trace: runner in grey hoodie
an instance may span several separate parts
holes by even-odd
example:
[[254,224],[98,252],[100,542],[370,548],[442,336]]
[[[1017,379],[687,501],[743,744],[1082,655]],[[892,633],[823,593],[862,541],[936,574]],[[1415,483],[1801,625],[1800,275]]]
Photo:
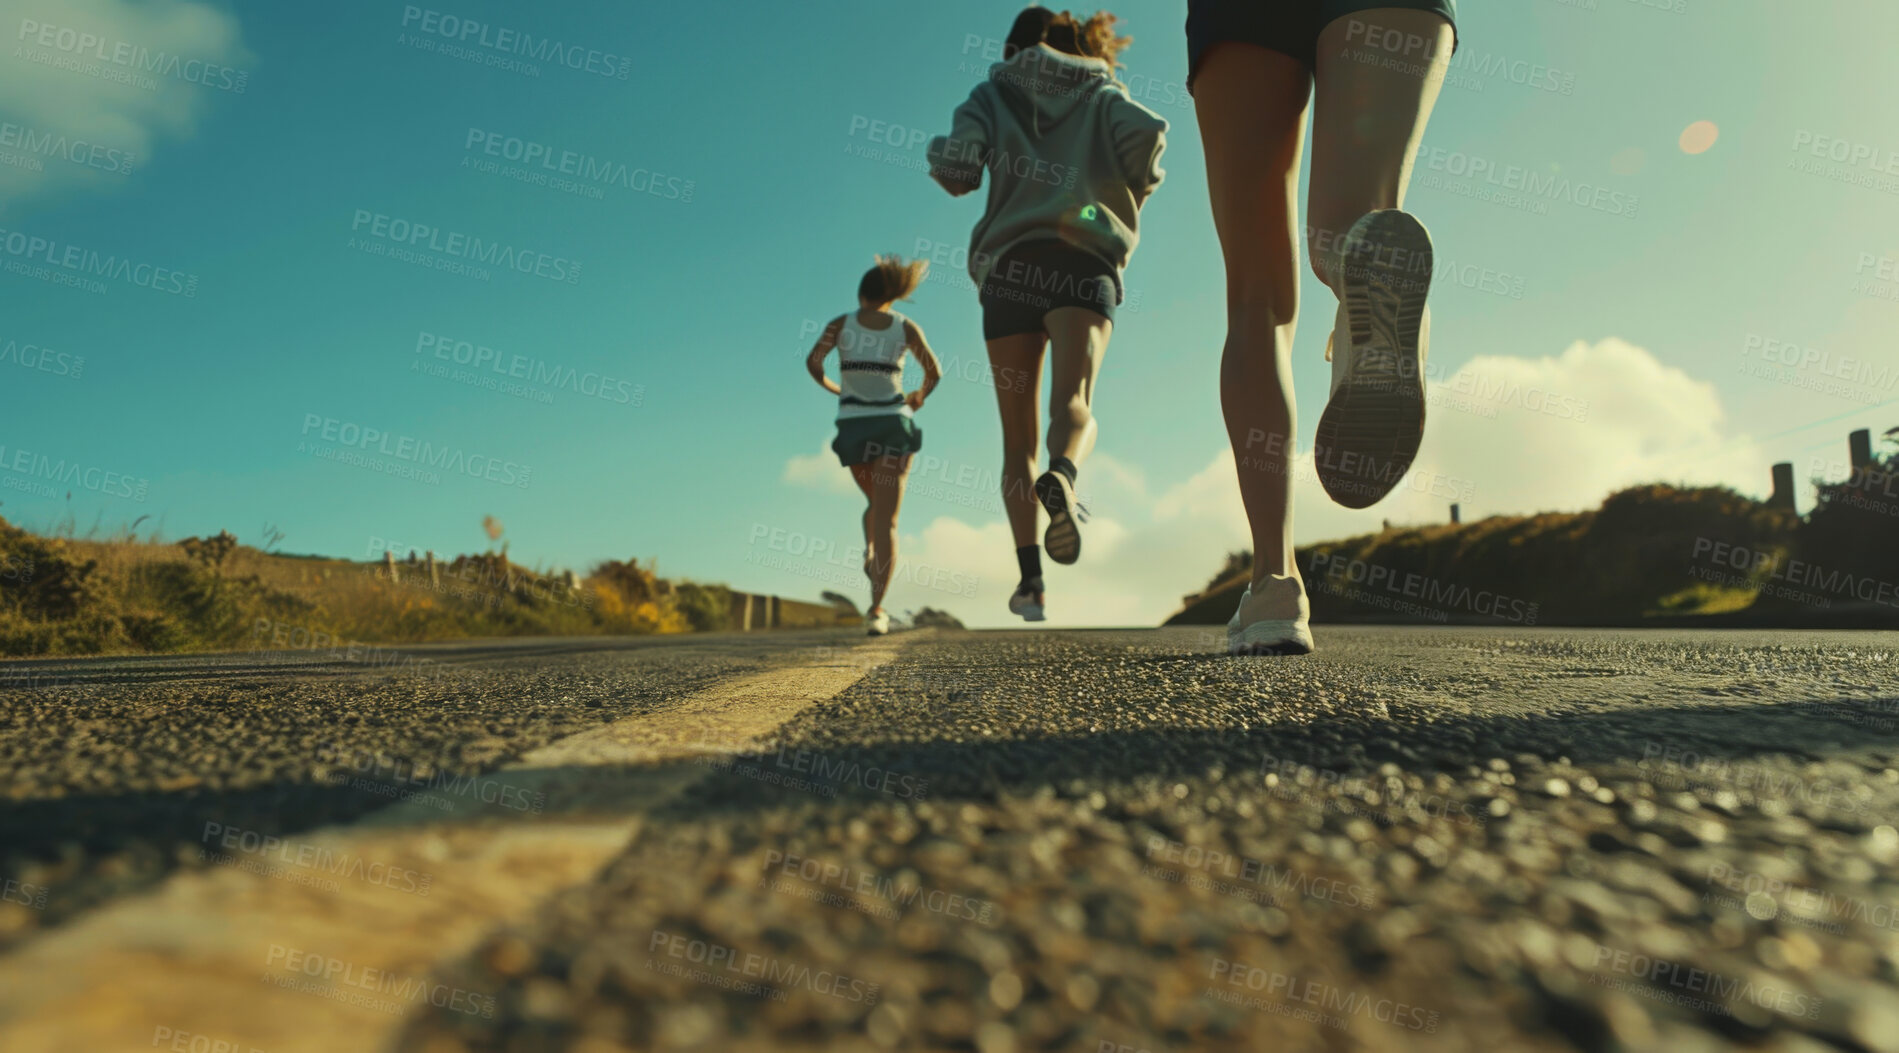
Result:
[[[1118,305],[1124,300],[1123,274],[1138,240],[1139,209],[1165,175],[1159,166],[1167,123],[1131,98],[1114,75],[1117,54],[1130,40],[1113,35],[1114,17],[1102,12],[1083,22],[1070,15],[1032,7],[1019,16],[1004,57],[954,114],[951,133],[930,143],[931,176],[954,196],[978,189],[987,171],[990,183],[986,209],[972,232],[968,271],[980,290],[986,347],[996,374],[1035,377],[1026,391],[996,386],[1004,443],[1003,496],[1016,544],[1021,580],[1009,608],[1031,622],[1044,618],[1044,592],[1036,534],[1039,505],[1050,517],[1044,544],[1055,563],[1072,564],[1079,558],[1082,508],[1074,496],[1077,471],[1097,439],[1091,399]],[[1037,460],[1038,396],[1043,354],[1053,346],[1047,469],[1031,486]]]

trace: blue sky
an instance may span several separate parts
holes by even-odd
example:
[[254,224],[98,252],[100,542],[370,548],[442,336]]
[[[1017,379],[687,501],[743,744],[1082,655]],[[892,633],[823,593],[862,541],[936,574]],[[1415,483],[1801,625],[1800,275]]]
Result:
[[[583,569],[600,558],[658,557],[661,572],[796,596],[863,591],[853,549],[859,510],[827,451],[833,402],[803,375],[802,358],[821,322],[851,307],[856,280],[874,252],[935,255],[932,279],[905,310],[925,328],[951,375],[920,417],[927,443],[904,514],[896,609],[938,605],[974,624],[1000,624],[1014,566],[994,493],[998,438],[975,298],[958,263],[981,202],[947,197],[921,172],[922,144],[983,74],[1018,5],[740,4],[715,23],[692,5],[355,3],[324,10],[168,0],[0,0],[0,515],[28,526],[160,524],[167,539],[228,529],[254,544],[275,524],[284,549],[369,559],[383,542],[447,552],[483,548],[482,517],[500,518],[518,561]],[[1472,515],[1590,507],[1612,488],[1640,481],[1722,482],[1763,494],[1773,460],[1826,474],[1852,427],[1899,425],[1899,127],[1887,43],[1899,36],[1899,8],[1864,0],[1788,14],[1763,0],[1464,0],[1462,40],[1407,200],[1438,241],[1431,430],[1412,486],[1369,512],[1344,512],[1302,482],[1297,524],[1302,541],[1445,517],[1451,499]],[[1100,515],[1085,564],[1051,577],[1051,617],[1066,625],[1157,621],[1245,540],[1216,400],[1223,286],[1185,73],[1181,3],[1117,4],[1132,37],[1123,80],[1171,124],[1165,182],[1147,207],[1097,405],[1103,437],[1081,487]],[[1305,443],[1322,407],[1330,297],[1308,276],[1295,365]],[[1711,149],[1687,153],[1683,131],[1704,120],[1719,129]],[[424,445],[454,468],[417,466]]]

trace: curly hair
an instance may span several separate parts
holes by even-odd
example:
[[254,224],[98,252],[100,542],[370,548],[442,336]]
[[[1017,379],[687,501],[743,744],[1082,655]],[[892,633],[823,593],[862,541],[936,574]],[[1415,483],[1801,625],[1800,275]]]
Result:
[[[1084,20],[1079,19],[1066,9],[1048,16],[1041,41],[1056,50],[1079,56],[1104,59],[1112,67],[1121,66],[1118,55],[1133,42],[1133,37],[1117,35],[1114,27],[1120,20],[1110,12],[1098,11]],[[1022,18],[1018,16],[1017,29],[1022,27]]]

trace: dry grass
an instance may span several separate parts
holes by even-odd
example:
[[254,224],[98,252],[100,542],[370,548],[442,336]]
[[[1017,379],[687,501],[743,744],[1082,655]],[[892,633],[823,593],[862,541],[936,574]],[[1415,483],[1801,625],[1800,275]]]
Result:
[[421,563],[399,562],[393,582],[377,563],[276,554],[241,545],[228,535],[169,543],[127,527],[102,537],[96,525],[81,537],[70,520],[55,525],[61,536],[34,535],[0,521],[0,655],[34,655],[207,650],[268,646],[284,632],[369,643],[407,643],[489,636],[675,633],[724,627],[729,594],[721,587],[666,583],[635,563],[608,561],[577,582],[512,563],[499,553],[468,555],[438,564],[432,577]]

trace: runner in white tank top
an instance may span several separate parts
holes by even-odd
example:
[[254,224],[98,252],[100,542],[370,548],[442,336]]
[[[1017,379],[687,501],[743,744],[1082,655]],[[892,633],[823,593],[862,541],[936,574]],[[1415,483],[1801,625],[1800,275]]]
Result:
[[[838,398],[837,435],[831,446],[870,504],[863,517],[865,572],[871,583],[872,599],[865,620],[871,636],[889,632],[889,618],[882,606],[895,563],[897,517],[912,456],[921,446],[922,434],[912,417],[941,380],[941,367],[918,325],[891,309],[895,301],[908,298],[922,282],[928,263],[881,255],[859,283],[859,310],[832,320],[807,357],[807,370],[814,380]],[[912,352],[924,371],[923,387],[906,395],[903,389],[903,366]],[[840,354],[840,381],[825,376],[824,361],[834,347]]]

